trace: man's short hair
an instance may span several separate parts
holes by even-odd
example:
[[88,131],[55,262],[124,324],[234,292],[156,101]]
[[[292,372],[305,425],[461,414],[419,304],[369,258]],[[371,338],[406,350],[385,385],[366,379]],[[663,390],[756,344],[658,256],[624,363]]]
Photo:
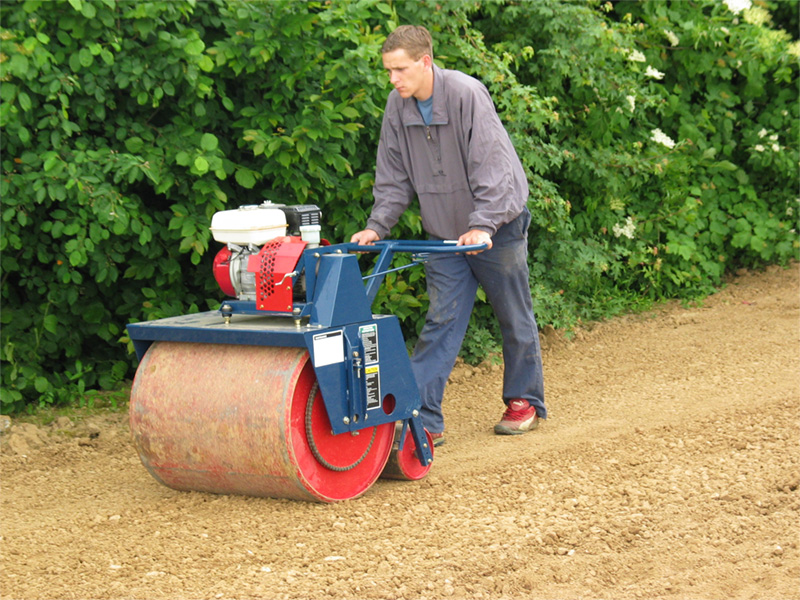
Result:
[[405,50],[412,60],[420,60],[425,54],[429,55],[433,60],[432,37],[424,26],[404,25],[398,27],[392,32],[388,36],[381,49],[382,54],[396,50],[401,49]]

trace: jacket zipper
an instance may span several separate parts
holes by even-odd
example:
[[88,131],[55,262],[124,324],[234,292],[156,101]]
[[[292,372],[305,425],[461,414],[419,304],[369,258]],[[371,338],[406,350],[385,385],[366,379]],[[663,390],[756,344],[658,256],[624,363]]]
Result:
[[431,134],[430,127],[426,125],[425,127],[426,131],[427,140],[434,145],[435,151],[434,153],[436,157],[437,162],[439,166],[439,173],[443,175],[443,171],[441,169],[441,156],[440,147],[438,143],[433,138]]

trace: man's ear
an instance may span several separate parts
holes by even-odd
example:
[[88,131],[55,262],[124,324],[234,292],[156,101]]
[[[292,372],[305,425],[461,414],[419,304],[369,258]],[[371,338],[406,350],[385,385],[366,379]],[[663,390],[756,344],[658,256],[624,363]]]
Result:
[[423,55],[422,59],[425,67],[427,68],[431,68],[432,66],[432,60],[431,56],[426,54],[427,55]]

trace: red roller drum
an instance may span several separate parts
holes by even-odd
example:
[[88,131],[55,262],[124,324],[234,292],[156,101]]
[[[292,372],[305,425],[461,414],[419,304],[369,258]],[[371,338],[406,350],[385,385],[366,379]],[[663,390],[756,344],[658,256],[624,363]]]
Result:
[[394,423],[333,436],[307,350],[303,348],[164,342],[156,342],[148,349],[136,373],[130,400],[130,423],[133,441],[144,466],[158,481],[174,489],[330,502],[355,498],[365,492],[381,474],[392,449]]

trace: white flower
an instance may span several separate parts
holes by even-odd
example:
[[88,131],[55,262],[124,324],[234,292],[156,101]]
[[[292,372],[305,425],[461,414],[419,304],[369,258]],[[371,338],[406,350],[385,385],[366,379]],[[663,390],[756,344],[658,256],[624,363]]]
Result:
[[763,152],[765,149],[764,145],[758,144],[754,146],[754,150],[758,152]]
[[636,62],[646,62],[646,58],[643,53],[637,50],[632,50],[628,56],[628,60]]
[[626,99],[629,104],[629,105],[631,112],[635,112],[635,96],[631,95],[627,95],[629,96],[626,96]]
[[615,224],[612,229],[614,234],[617,238],[624,236],[630,239],[633,239],[636,228],[636,226],[633,221],[632,217],[627,217],[624,225],[619,224]]
[[765,128],[763,128],[758,132],[758,136],[761,138],[762,138],[766,136],[768,132],[767,131]]
[[721,27],[720,30],[726,35],[730,35],[730,33],[729,29],[725,27]]
[[788,216],[792,216],[793,214],[793,207],[789,206],[791,207],[787,207],[786,211],[786,215]]
[[679,45],[679,39],[675,33],[669,30],[665,29],[663,31],[664,35],[668,38],[669,41],[672,46],[676,46]]
[[651,131],[651,140],[658,143],[662,144],[671,149],[675,147],[676,143],[668,136],[659,129],[658,128]]
[[772,146],[772,150],[775,152],[779,152],[780,150],[780,146],[777,144],[773,144]]
[[728,9],[735,14],[738,14],[744,10],[751,8],[752,4],[751,0],[723,0]]
[[769,139],[772,141],[777,141],[778,139],[778,135],[776,134],[772,134]]
[[743,13],[743,17],[746,22],[752,25],[760,26],[768,23],[771,19],[771,15],[766,9],[759,7],[749,8]]
[[651,77],[655,79],[662,79],[665,74],[648,65],[645,74],[646,76]]

